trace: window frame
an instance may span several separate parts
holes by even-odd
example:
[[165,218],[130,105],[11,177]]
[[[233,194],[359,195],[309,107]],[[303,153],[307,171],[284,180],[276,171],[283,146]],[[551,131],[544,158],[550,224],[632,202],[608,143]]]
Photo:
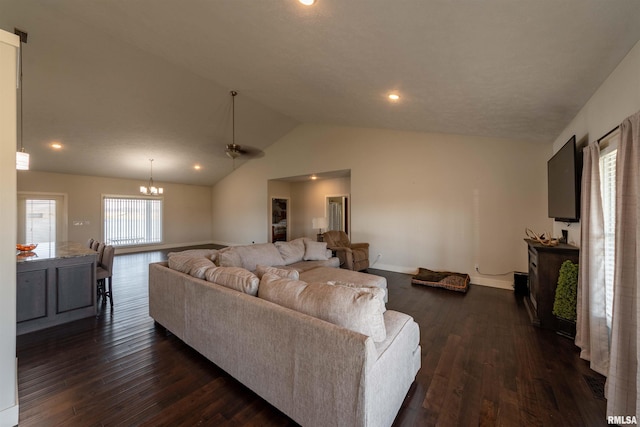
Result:
[[[160,196],[129,195],[115,194],[101,194],[101,232],[102,240],[107,244],[114,246],[114,248],[128,248],[145,247],[159,245],[163,245],[165,237],[164,220],[164,197]],[[159,241],[146,242],[142,243],[122,244],[114,244],[114,242],[107,240],[105,223],[106,219],[105,203],[106,199],[116,199],[139,200],[160,201],[160,222],[159,227],[160,237]]]
[[[607,325],[610,331],[612,323],[613,286],[613,262],[615,262],[615,212],[616,196],[615,192],[616,182],[616,169],[617,151],[620,139],[620,131],[618,129],[600,140],[600,156],[599,160],[600,174],[600,187],[604,226],[603,233],[605,238],[604,245],[605,291],[607,304],[606,311]],[[608,174],[606,170],[605,162],[611,162],[612,156],[614,169],[613,182],[604,179]],[[609,230],[608,225],[612,225],[606,219],[612,220],[613,236]],[[610,195],[606,190],[613,186],[613,195]],[[609,204],[605,205],[605,200],[609,203],[613,203],[613,207]],[[608,256],[608,251],[614,252]]]

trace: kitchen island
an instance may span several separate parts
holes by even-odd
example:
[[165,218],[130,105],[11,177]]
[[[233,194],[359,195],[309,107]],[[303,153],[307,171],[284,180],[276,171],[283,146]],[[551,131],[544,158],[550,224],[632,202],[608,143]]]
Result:
[[30,252],[19,252],[16,257],[17,265],[17,314],[17,334],[19,335],[79,319],[96,315],[96,273],[97,253],[82,244],[73,242],[40,243],[37,248]]

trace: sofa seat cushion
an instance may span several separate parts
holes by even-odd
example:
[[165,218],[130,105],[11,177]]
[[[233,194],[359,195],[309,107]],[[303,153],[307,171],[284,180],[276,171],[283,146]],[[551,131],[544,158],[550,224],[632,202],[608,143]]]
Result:
[[334,269],[338,269],[340,266],[340,262],[338,257],[332,257],[326,260],[312,261],[302,261],[284,266],[279,266],[279,268],[292,269],[296,270],[300,273],[314,269],[320,267],[326,267]]
[[238,267],[215,267],[207,270],[205,276],[206,280],[234,290],[248,294],[253,296],[257,296],[260,279],[255,274],[245,269]]
[[368,286],[374,286],[384,289],[385,293],[384,301],[388,303],[388,294],[386,278],[371,274],[348,270],[325,267],[318,267],[300,273],[300,279],[310,283],[336,281],[351,283],[361,287]]
[[210,259],[203,257],[196,257],[181,255],[176,255],[169,257],[168,262],[169,268],[185,273],[200,279],[204,279],[207,270],[216,266]]
[[297,280],[284,279],[272,274],[267,273],[262,277],[258,291],[259,297],[296,311],[315,317],[370,337],[376,342],[383,342],[386,338],[386,331],[384,321],[384,307],[380,300],[371,293],[352,288],[341,286],[334,286],[323,283],[315,283],[311,284]]

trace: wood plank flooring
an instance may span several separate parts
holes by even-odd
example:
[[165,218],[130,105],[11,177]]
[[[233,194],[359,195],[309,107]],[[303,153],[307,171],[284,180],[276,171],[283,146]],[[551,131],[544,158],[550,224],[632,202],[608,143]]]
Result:
[[[165,259],[167,254],[161,251],[116,256],[114,278],[114,309],[104,305],[98,316],[21,336],[17,340],[18,372],[21,426],[194,425],[230,426],[287,426],[295,423],[172,335],[155,328],[148,314],[147,276],[149,263]],[[411,285],[410,276],[371,269],[371,273],[386,276],[389,288],[388,308],[412,314],[421,327],[422,367],[395,421],[395,426],[606,426],[605,401],[594,395],[584,376],[602,380],[578,355],[578,350],[570,340],[530,326],[522,300],[509,291],[473,286],[466,295],[443,290]]]

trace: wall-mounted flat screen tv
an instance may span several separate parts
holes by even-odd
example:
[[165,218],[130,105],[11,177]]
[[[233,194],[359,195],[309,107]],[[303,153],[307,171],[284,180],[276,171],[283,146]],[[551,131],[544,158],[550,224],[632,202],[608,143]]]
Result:
[[574,134],[564,145],[548,162],[548,216],[562,222],[575,222],[580,220],[580,187],[582,164],[581,157],[576,151],[576,139]]

